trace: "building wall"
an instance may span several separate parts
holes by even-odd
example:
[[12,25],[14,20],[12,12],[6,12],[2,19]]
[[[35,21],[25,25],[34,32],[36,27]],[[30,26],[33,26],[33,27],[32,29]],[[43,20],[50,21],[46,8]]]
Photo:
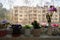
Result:
[[[47,12],[48,8],[49,7],[32,7],[22,6],[20,7],[16,6],[15,8],[14,6],[13,13],[13,19],[14,23],[23,24],[31,24],[32,21],[36,20],[40,23],[43,22],[47,22],[46,15],[46,14],[48,11]],[[52,23],[58,23],[59,21],[59,12],[55,13],[54,12],[52,19]]]
[[59,18],[59,24],[60,22],[60,7],[58,8]]

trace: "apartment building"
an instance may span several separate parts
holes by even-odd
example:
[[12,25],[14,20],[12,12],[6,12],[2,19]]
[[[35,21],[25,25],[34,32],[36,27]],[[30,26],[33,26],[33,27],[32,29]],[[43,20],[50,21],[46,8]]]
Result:
[[[47,24],[46,14],[48,11],[48,7],[47,6],[41,7],[34,7],[22,6],[18,7],[20,6],[17,6],[13,8],[13,23],[18,24],[22,24],[23,25],[27,24],[31,24],[31,21],[32,23],[35,19],[36,20],[40,23],[42,22],[46,22]],[[59,21],[59,11],[58,12],[54,12],[53,16],[52,17],[52,23],[58,23]],[[59,10],[59,8],[57,9]]]

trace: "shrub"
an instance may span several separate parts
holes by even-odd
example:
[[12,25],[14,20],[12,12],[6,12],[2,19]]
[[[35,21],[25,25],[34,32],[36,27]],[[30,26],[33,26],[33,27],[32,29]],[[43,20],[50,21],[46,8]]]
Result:
[[39,23],[37,21],[35,21],[33,22],[32,23],[34,29],[39,29],[40,27]]
[[27,29],[31,29],[33,27],[30,25],[25,25],[24,28]]

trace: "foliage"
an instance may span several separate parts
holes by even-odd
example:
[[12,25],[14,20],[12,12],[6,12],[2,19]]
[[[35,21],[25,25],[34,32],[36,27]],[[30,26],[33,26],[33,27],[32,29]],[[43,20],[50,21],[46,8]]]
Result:
[[2,5],[2,8],[0,5],[0,18],[1,20],[7,18],[8,16],[7,15],[8,11],[5,7],[4,9]]
[[5,25],[6,24],[0,24],[0,29],[6,28]]
[[58,32],[55,28],[54,31],[52,33],[53,36],[55,36],[59,33]]
[[39,29],[40,27],[39,23],[37,21],[33,21],[35,22],[32,22],[32,24],[34,28],[35,29]]
[[33,28],[29,25],[25,25],[24,28],[29,29]]
[[0,29],[7,28],[9,24],[10,26],[10,23],[1,24],[0,22]]

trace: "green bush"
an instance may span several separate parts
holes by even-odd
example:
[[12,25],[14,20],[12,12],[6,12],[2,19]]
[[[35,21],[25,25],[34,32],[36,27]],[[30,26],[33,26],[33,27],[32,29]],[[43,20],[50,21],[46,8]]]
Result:
[[0,24],[0,29],[1,29],[5,28],[5,24]]
[[25,25],[24,28],[27,29],[31,29],[33,27],[30,25]]
[[34,29],[39,29],[40,27],[39,23],[36,21],[35,21],[30,24],[32,24]]
[[9,24],[10,23],[1,24],[0,22],[0,29],[7,28]]

